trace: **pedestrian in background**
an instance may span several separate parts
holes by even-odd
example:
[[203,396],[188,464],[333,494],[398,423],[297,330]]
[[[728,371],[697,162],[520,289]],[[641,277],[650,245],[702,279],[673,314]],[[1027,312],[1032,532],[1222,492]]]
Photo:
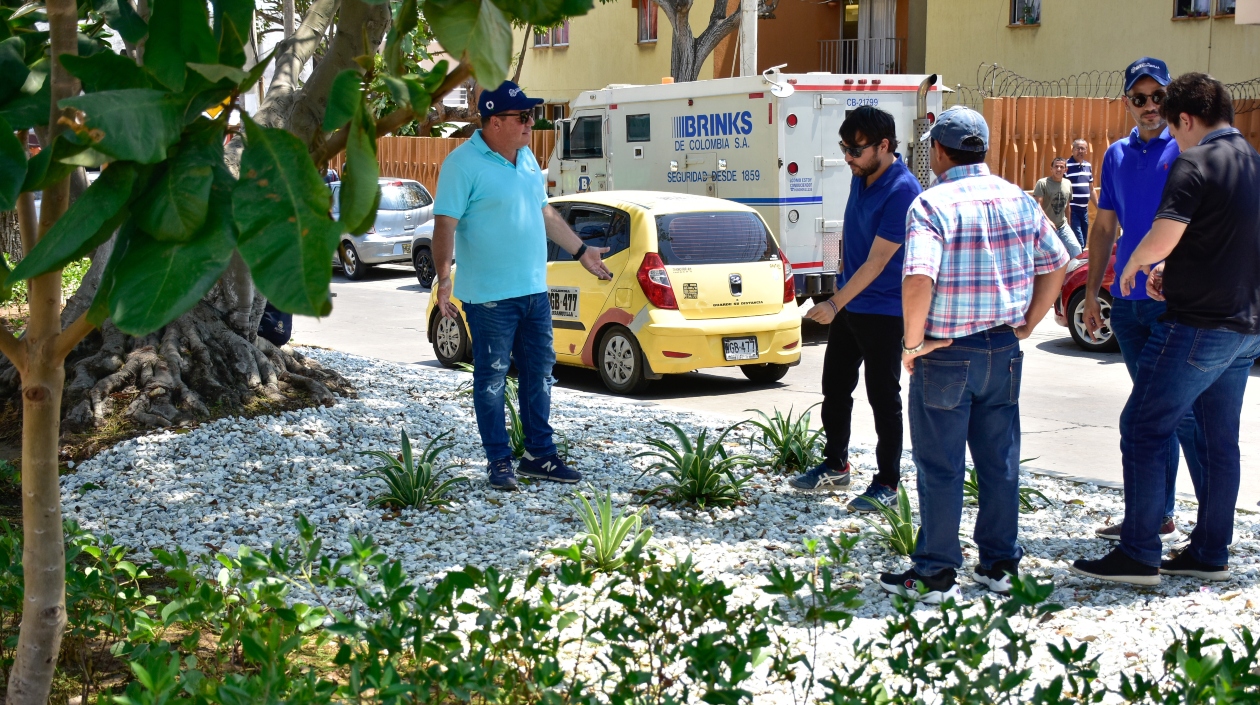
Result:
[[994,592],[1008,593],[1023,552],[1018,542],[1020,430],[1019,399],[1023,355],[1018,342],[1028,337],[1058,296],[1069,258],[1056,234],[1034,200],[1017,187],[990,173],[984,162],[989,136],[987,124],[977,111],[959,107],[944,112],[929,132],[931,168],[940,181],[915,199],[908,213],[903,288],[904,331],[903,362],[910,374],[909,409],[913,456],[917,468],[921,528],[909,571],[882,574],[879,581],[886,591],[932,602],[961,597],[955,578],[963,563],[959,537],[968,446],[976,470],[980,495],[974,538],[979,554],[972,578]]
[[[1130,257],[1151,228],[1170,169],[1180,152],[1159,110],[1171,79],[1164,61],[1144,56],[1125,69],[1125,104],[1136,125],[1130,135],[1110,145],[1104,157],[1097,216],[1089,246],[1089,264],[1086,292],[1099,291],[1115,246],[1115,273],[1123,271]],[[1109,323],[1131,379],[1136,379],[1138,360],[1160,317],[1165,313],[1165,303],[1147,296],[1144,273],[1139,273],[1135,285],[1126,292],[1121,289],[1118,275],[1110,289],[1111,300],[1110,322],[1103,319],[1097,297],[1085,297],[1084,323],[1092,335]],[[1191,478],[1195,477],[1200,466],[1194,447],[1194,422],[1189,416],[1171,439],[1165,458],[1165,504],[1160,536],[1169,542],[1178,534],[1174,517],[1176,479],[1179,462],[1179,450],[1184,451]],[[1121,536],[1121,522],[1096,529],[1096,536],[1117,542]],[[1117,244],[1117,225],[1124,233]]]
[[1058,237],[1071,257],[1079,255],[1082,251],[1071,229],[1069,207],[1073,194],[1072,183],[1065,179],[1067,168],[1067,160],[1061,157],[1057,157],[1052,160],[1050,175],[1042,178],[1036,183],[1033,195],[1039,202],[1043,211],[1053,226]]
[[1091,163],[1085,160],[1088,150],[1088,142],[1083,139],[1076,139],[1072,146],[1072,155],[1067,161],[1066,177],[1072,184],[1072,197],[1070,213],[1070,225],[1082,250],[1087,246],[1089,223],[1089,206],[1096,203],[1093,193],[1093,183],[1094,179]]
[[848,457],[853,401],[860,368],[864,366],[867,395],[875,420],[877,473],[866,490],[847,505],[851,511],[876,512],[879,503],[891,507],[896,501],[903,441],[902,405],[900,381],[902,328],[901,277],[907,212],[911,202],[922,190],[909,168],[895,155],[898,143],[893,115],[872,106],[862,106],[848,113],[839,131],[845,159],[853,175],[844,219],[843,258],[838,291],[830,298],[810,308],[805,317],[830,327],[822,378],[822,424],[827,436],[823,463],[790,481],[792,487],[803,490],[828,490],[849,487],[852,475]]
[[[580,474],[566,465],[557,453],[549,420],[555,358],[550,303],[546,281],[547,239],[556,243],[596,277],[612,279],[600,256],[608,248],[588,248],[547,201],[542,171],[530,149],[533,108],[543,100],[528,98],[516,84],[508,80],[495,90],[482,92],[478,102],[483,125],[469,140],[452,151],[442,164],[434,209],[433,255],[439,280],[435,294],[441,314],[455,319],[460,313],[450,299],[453,293],[461,302],[473,344],[473,400],[479,433],[487,456],[490,487],[501,490],[517,490],[516,472],[528,477],[567,483],[580,481]],[[518,397],[526,451],[516,471],[505,422],[505,380],[513,362],[518,370]],[[452,286],[452,256],[458,251],[460,279]]]
[[[1188,73],[1169,83],[1160,110],[1182,152],[1172,165],[1152,228],[1135,248],[1117,280],[1126,295],[1141,282],[1140,272],[1150,272],[1143,284],[1152,298],[1167,304],[1139,358],[1133,389],[1120,420],[1124,476],[1125,514],[1119,546],[1099,560],[1077,560],[1071,571],[1103,580],[1157,586],[1161,574],[1191,576],[1206,580],[1229,579],[1228,561],[1240,475],[1239,429],[1244,393],[1253,363],[1260,354],[1260,168],[1260,156],[1233,125],[1234,109],[1228,90],[1220,82],[1202,73]],[[1175,451],[1175,435],[1191,410],[1202,468],[1194,483],[1199,504],[1196,523],[1188,548],[1168,560],[1162,560],[1160,533],[1166,493],[1168,454]]]

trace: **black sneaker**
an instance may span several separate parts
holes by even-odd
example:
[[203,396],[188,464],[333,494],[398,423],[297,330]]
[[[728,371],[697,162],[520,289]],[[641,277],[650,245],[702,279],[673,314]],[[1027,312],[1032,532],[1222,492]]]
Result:
[[846,463],[845,468],[841,471],[830,469],[825,462],[812,469],[791,479],[788,484],[797,490],[816,491],[826,491],[849,488],[851,482],[851,466]]
[[978,564],[973,570],[972,577],[979,583],[985,586],[991,591],[1004,595],[1009,594],[1011,587],[1011,577],[1018,574],[1018,562],[1013,560],[996,561],[991,568],[986,569]]
[[1081,559],[1073,562],[1069,569],[1073,573],[1102,580],[1145,586],[1156,586],[1160,584],[1160,570],[1154,567],[1148,566],[1133,559],[1117,547],[1101,559],[1093,560]]
[[518,489],[517,482],[513,469],[512,460],[509,458],[490,462],[488,467],[489,475],[489,484],[493,489],[505,491],[514,491]]
[[956,572],[952,569],[946,569],[934,576],[923,576],[912,568],[901,574],[883,573],[880,577],[880,585],[887,592],[926,603],[937,604],[947,599],[961,601],[962,597],[956,582]]
[[569,484],[576,483],[582,479],[580,473],[568,467],[555,453],[541,458],[534,458],[527,451],[519,464],[518,471],[522,476],[538,479]]
[[1212,566],[1201,562],[1190,556],[1188,551],[1183,551],[1170,559],[1162,561],[1159,571],[1162,574],[1195,577],[1202,580],[1215,581],[1229,580],[1231,573],[1228,565]]

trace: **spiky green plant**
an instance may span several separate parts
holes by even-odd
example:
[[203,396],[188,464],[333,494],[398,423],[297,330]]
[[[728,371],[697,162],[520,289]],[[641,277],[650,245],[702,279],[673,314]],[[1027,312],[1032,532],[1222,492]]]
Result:
[[668,422],[660,422],[674,432],[678,447],[667,441],[649,437],[647,443],[658,450],[642,452],[634,458],[647,457],[656,459],[639,477],[650,473],[669,478],[669,481],[655,487],[648,493],[647,498],[660,494],[672,502],[685,502],[695,504],[703,508],[709,505],[728,506],[740,500],[742,488],[752,476],[736,477],[734,470],[756,465],[757,459],[749,455],[728,456],[723,446],[726,437],[735,427],[728,427],[711,442],[707,440],[708,429],[701,431],[694,442],[678,425]]
[[897,492],[897,505],[896,509],[888,507],[881,502],[873,502],[882,518],[887,522],[887,526],[864,515],[859,517],[873,528],[876,534],[886,542],[898,554],[908,556],[914,551],[920,529],[914,522],[908,495],[903,484],[899,484]]
[[798,416],[793,417],[793,408],[785,415],[776,408],[772,417],[757,409],[747,409],[760,416],[760,420],[752,419],[742,422],[756,428],[760,433],[750,440],[772,454],[772,466],[783,471],[805,470],[817,465],[821,460],[823,440],[823,430],[810,428],[810,412],[818,403],[809,407]]
[[359,478],[372,478],[384,480],[387,487],[387,493],[368,501],[371,507],[413,508],[420,509],[430,506],[445,506],[452,501],[444,496],[458,483],[467,481],[467,478],[457,477],[438,483],[437,476],[455,465],[447,465],[435,468],[439,454],[455,446],[451,444],[437,446],[438,442],[452,432],[441,433],[428,443],[418,459],[414,458],[411,444],[405,429],[401,433],[401,458],[384,451],[360,451],[360,455],[371,456],[382,460],[385,464],[368,470],[358,475]]
[[[1021,486],[1018,491],[1019,497],[1019,513],[1031,513],[1040,508],[1031,500],[1035,497],[1041,499],[1048,506],[1054,507],[1054,502],[1036,488]],[[975,467],[967,467],[967,477],[964,481],[963,489],[965,502],[969,504],[977,504],[979,500],[979,492],[977,474]],[[1037,458],[1028,458],[1020,461],[1021,466]]]
[[[583,494],[575,492],[569,502],[583,521],[586,531],[580,535],[577,546],[585,561],[597,571],[610,572],[619,569],[627,559],[639,555],[653,534],[652,528],[642,528],[642,517],[647,508],[642,506],[636,511],[624,510],[618,518],[613,517],[611,490],[602,497],[597,495],[594,507]],[[570,555],[571,549],[553,549],[552,553],[562,556]],[[632,542],[625,552],[621,548],[628,538]]]

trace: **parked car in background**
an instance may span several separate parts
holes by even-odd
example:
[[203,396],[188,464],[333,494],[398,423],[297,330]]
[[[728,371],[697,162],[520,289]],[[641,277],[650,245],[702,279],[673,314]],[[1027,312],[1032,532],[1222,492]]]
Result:
[[1114,269],[1115,255],[1113,248],[1100,291],[1096,293],[1104,322],[1103,327],[1095,334],[1097,339],[1092,338],[1084,326],[1084,314],[1088,265],[1088,252],[1083,252],[1069,262],[1068,269],[1060,294],[1054,305],[1055,320],[1059,325],[1066,326],[1077,345],[1086,351],[1095,352],[1118,352],[1119,346],[1109,326],[1112,296],[1110,291],[1115,275]]
[[[613,191],[570,195],[549,200],[588,246],[610,248],[603,258],[613,276],[611,281],[600,281],[553,243],[548,243],[547,281],[552,311],[554,346],[558,363],[596,369],[606,387],[616,393],[637,393],[663,375],[707,368],[738,366],[747,378],[760,384],[779,381],[801,357],[801,323],[791,266],[758,211],[736,202],[704,196],[643,191]],[[449,367],[470,360],[471,342],[464,319],[441,317],[431,294],[428,309],[428,336],[439,362]]]
[[[412,237],[417,227],[432,220],[433,198],[421,183],[415,181],[388,177],[379,179],[381,198],[374,226],[361,236],[343,235],[338,255],[334,255],[334,264],[340,264],[350,280],[362,280],[373,265],[395,262],[410,262],[412,258]],[[328,184],[332,194],[332,215],[339,218],[339,194],[342,182]]]
[[418,281],[423,288],[431,288],[436,275],[436,270],[432,254],[432,239],[434,227],[434,221],[430,220],[420,225],[415,229],[411,245],[412,261]]

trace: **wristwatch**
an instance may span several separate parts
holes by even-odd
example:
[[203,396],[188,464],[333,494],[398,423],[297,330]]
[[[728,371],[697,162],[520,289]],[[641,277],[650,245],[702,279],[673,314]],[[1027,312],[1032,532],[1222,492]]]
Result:
[[584,242],[573,255],[573,259],[576,260],[580,259],[588,248],[588,247]]
[[923,350],[926,342],[926,338],[917,346],[913,348],[907,348],[905,345],[905,341],[903,337],[902,342],[902,351],[903,355],[912,355],[917,354]]

